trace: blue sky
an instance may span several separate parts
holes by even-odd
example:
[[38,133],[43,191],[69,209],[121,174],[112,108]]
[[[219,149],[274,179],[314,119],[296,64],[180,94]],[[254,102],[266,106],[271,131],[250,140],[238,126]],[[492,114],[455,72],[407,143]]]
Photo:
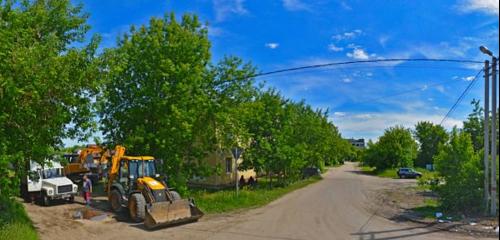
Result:
[[[146,24],[151,17],[161,17],[166,12],[174,12],[179,16],[184,13],[194,13],[207,23],[212,44],[212,57],[215,62],[225,55],[235,55],[253,63],[263,72],[277,69],[331,62],[359,60],[397,58],[442,58],[484,60],[486,56],[477,51],[481,43],[489,47],[498,57],[498,0],[385,1],[345,0],[194,0],[190,1],[128,0],[86,0],[84,9],[90,14],[91,33],[100,33],[103,38],[102,47],[114,47],[117,36],[126,32],[131,25]],[[297,100],[305,99],[312,106],[329,110],[331,119],[340,129],[344,137],[376,139],[386,127],[398,124],[410,127],[419,121],[425,120],[439,123],[448,110],[482,65],[439,63],[397,63],[390,64],[362,64],[274,75],[256,79],[280,90],[287,97]],[[470,101],[474,98],[482,99],[483,83],[481,79],[444,124],[448,129],[454,125],[461,126],[461,122],[471,110]]]

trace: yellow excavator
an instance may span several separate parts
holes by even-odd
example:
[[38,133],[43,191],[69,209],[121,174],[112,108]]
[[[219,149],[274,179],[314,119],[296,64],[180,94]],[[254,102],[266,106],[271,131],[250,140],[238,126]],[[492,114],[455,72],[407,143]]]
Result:
[[196,207],[193,200],[182,199],[178,193],[169,189],[166,183],[157,172],[156,165],[159,161],[150,156],[125,156],[125,147],[118,145],[111,155],[111,165],[109,169],[107,188],[108,198],[114,212],[121,212],[126,207],[132,220],[136,222],[144,221],[144,224],[147,229],[151,229],[162,226],[167,226],[196,221],[204,215],[202,211]]
[[77,182],[81,180],[83,174],[87,174],[91,178],[94,183],[101,179],[103,170],[102,168],[107,166],[107,160],[110,154],[109,150],[101,146],[93,144],[89,144],[84,148],[79,151],[79,153],[67,154],[63,155],[68,160],[68,164],[64,166],[64,172],[67,177]]

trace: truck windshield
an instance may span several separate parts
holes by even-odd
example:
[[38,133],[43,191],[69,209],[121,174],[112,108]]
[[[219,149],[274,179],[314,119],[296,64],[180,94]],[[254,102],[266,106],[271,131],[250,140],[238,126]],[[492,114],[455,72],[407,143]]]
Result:
[[149,176],[147,177],[154,177],[156,173],[155,163],[154,160],[149,160],[147,161],[130,161],[129,164],[129,172],[130,176],[133,176],[133,178]]
[[62,172],[60,168],[54,168],[50,169],[44,169],[42,173],[43,173],[43,178],[46,179],[61,177],[63,177]]

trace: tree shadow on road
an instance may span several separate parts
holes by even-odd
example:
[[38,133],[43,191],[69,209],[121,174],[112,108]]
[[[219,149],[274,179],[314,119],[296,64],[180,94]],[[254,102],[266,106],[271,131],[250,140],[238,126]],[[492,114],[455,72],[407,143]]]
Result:
[[[362,231],[350,234],[353,236],[359,236],[359,240],[381,240],[400,239],[413,237],[420,236],[433,233],[445,231],[450,229],[456,227],[455,225],[451,225],[445,228],[438,229],[433,227],[436,223],[427,224],[422,226],[413,227],[409,227],[398,229],[387,230],[379,231],[368,231],[364,232]],[[419,230],[421,231],[416,232],[411,230]],[[391,236],[385,236],[389,234]],[[407,232],[411,231],[413,232]]]

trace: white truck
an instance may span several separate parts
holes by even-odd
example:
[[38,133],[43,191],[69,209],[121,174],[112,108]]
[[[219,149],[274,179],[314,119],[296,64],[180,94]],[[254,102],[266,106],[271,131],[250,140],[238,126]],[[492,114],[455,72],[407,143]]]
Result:
[[59,199],[67,200],[73,203],[74,197],[78,191],[78,186],[75,184],[68,178],[63,175],[63,168],[59,162],[50,161],[43,167],[39,164],[33,161],[30,161],[30,166],[29,171],[26,177],[21,180],[21,195],[28,203],[38,199],[42,204],[46,206],[50,205],[52,200]]

